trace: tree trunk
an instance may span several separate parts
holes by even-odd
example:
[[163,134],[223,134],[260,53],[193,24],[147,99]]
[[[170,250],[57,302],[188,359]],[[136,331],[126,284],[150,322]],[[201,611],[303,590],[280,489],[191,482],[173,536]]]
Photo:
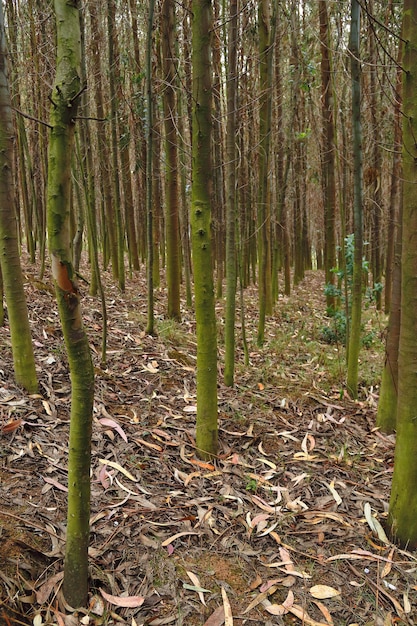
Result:
[[[322,152],[322,172],[323,178],[322,185],[323,191],[325,246],[325,281],[327,285],[334,285],[335,279],[334,269],[336,265],[335,223],[336,203],[335,166],[334,122],[333,117],[333,101],[332,68],[330,52],[331,48],[326,0],[319,0],[320,37],[321,51],[322,106],[323,131]],[[328,309],[335,309],[335,296],[330,293],[326,296]]]
[[212,22],[211,0],[193,0],[192,5],[193,20],[192,25],[192,65],[193,75],[192,84],[193,106],[192,143],[192,196],[191,219],[196,321],[197,325],[197,407],[196,442],[198,454],[202,458],[209,458],[217,454],[218,441],[217,407],[217,340],[212,260],[211,204],[212,166],[211,160],[212,114],[212,71],[210,57]]
[[13,154],[14,134],[10,96],[7,72],[7,49],[5,35],[3,9],[0,3],[0,262],[4,293],[6,298],[11,338],[15,376],[16,382],[32,393],[36,392],[38,388],[36,370],[23,282],[23,276],[20,264],[18,238],[14,197],[14,187],[12,170],[13,166]]
[[403,77],[403,202],[402,239],[401,324],[399,346],[398,381],[397,434],[393,477],[388,520],[391,537],[409,550],[417,549],[417,422],[416,418],[417,390],[417,254],[416,238],[417,228],[417,197],[416,193],[417,175],[416,123],[417,117],[417,4],[412,0],[404,0],[402,40],[404,44],[403,66],[405,71]]
[[352,398],[357,398],[358,392],[358,364],[361,340],[362,277],[363,272],[362,263],[363,258],[362,193],[362,139],[361,116],[361,78],[360,55],[360,6],[358,0],[351,0],[351,26],[350,41],[352,88],[352,117],[353,139],[354,177],[354,256],[352,286],[351,321],[350,329],[347,374],[347,386],[348,392]]
[[109,79],[111,140],[112,152],[111,156],[113,184],[113,208],[115,216],[115,220],[117,247],[117,278],[120,291],[124,293],[125,287],[124,240],[124,231],[122,215],[120,186],[119,177],[119,168],[117,132],[118,107],[116,89],[116,81],[120,79],[119,72],[116,71],[118,67],[118,46],[117,31],[115,27],[115,5],[114,0],[107,0],[107,9],[108,43],[109,65]]
[[226,141],[226,166],[227,180],[226,211],[226,297],[225,324],[225,352],[224,383],[228,386],[234,386],[235,345],[235,324],[236,302],[237,267],[235,235],[236,223],[236,170],[237,166],[236,151],[236,144],[237,74],[237,64],[236,60],[237,52],[238,0],[231,0],[229,12],[230,17],[228,39],[227,78],[227,118]]
[[92,414],[94,394],[94,371],[87,337],[82,324],[79,293],[71,259],[70,238],[71,164],[74,139],[74,123],[80,91],[80,73],[81,56],[79,11],[75,4],[62,0],[55,0],[55,8],[57,28],[57,65],[55,82],[51,98],[52,104],[50,116],[51,130],[50,134],[48,168],[48,196],[47,205],[48,233],[53,275],[64,338],[68,356],[71,379],[71,412],[68,469],[68,496],[67,533],[64,572],[64,597],[72,607],[86,606],[88,587],[88,560],[90,497],[90,471]]
[[163,98],[165,134],[166,175],[165,212],[166,244],[166,271],[168,294],[168,317],[180,320],[181,316],[180,305],[180,258],[179,225],[178,160],[177,115],[175,88],[174,82],[176,70],[174,60],[175,49],[174,40],[175,4],[173,0],[163,0],[161,20],[162,30]]
[[154,334],[154,277],[153,273],[154,259],[154,239],[153,208],[153,183],[152,179],[153,167],[153,104],[152,81],[151,71],[152,69],[152,40],[155,0],[150,0],[148,12],[147,45],[146,43],[146,93],[147,113],[146,136],[146,220],[147,244],[147,334]]
[[265,316],[272,314],[272,285],[271,278],[272,272],[271,261],[271,220],[269,196],[269,165],[272,103],[272,65],[275,28],[271,29],[271,24],[269,0],[259,0],[258,13],[259,47],[260,98],[259,125],[259,170],[257,216],[258,232],[258,269],[259,313],[257,340],[259,346],[263,345],[265,330]]
[[398,390],[398,358],[399,342],[401,319],[401,243],[402,235],[400,226],[398,232],[394,258],[391,305],[386,342],[385,360],[380,389],[377,416],[377,425],[383,432],[390,433],[394,432],[396,428],[397,414]]

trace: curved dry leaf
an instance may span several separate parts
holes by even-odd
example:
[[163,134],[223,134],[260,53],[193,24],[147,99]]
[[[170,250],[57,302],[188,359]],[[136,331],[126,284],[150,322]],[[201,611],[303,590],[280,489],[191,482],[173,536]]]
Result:
[[183,531],[185,532],[180,532],[173,535],[162,542],[160,546],[165,547],[177,539],[183,536],[190,535],[198,535],[198,533],[197,532],[189,531]]
[[98,459],[99,462],[105,465],[107,465],[119,471],[126,476],[126,477],[134,482],[138,482],[138,479],[133,476],[129,471],[124,468],[119,464],[113,461],[106,459]]
[[114,420],[106,417],[99,419],[99,423],[104,426],[107,426],[114,429],[121,437],[128,444],[128,440],[126,435],[124,431],[120,425]]
[[340,591],[330,586],[318,584],[311,587],[309,591],[312,596],[317,599],[326,599],[335,597],[341,595]]
[[224,607],[222,607],[224,606],[218,607],[206,621],[203,626],[221,626],[224,624],[225,618]]
[[184,583],[184,588],[196,591],[198,593],[201,603],[206,606],[206,603],[203,595],[205,592],[210,593],[212,591],[202,588],[199,579],[193,572],[186,570],[186,572],[190,579],[193,583],[193,587]]
[[294,595],[291,589],[288,593],[287,597],[281,605],[276,604],[264,605],[265,608],[268,613],[279,616],[288,613],[294,602]]
[[105,600],[112,604],[116,606],[127,608],[134,608],[139,607],[144,603],[145,598],[141,596],[129,596],[123,597],[119,596],[115,596],[108,594],[100,587],[100,592]]
[[225,626],[233,626],[233,617],[231,608],[229,600],[226,592],[223,586],[221,589],[222,594],[223,604],[225,619]]
[[303,625],[308,626],[329,626],[329,624],[322,622],[318,622],[310,617],[304,610],[301,606],[295,605],[289,608],[289,613],[291,613],[302,621]]
[[330,626],[334,626],[334,623],[331,615],[329,611],[325,605],[321,602],[317,601],[314,601],[314,603],[318,608],[319,609]]

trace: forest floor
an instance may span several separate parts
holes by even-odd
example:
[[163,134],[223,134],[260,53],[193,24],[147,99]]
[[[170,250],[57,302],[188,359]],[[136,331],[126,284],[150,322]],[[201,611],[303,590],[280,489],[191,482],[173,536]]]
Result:
[[70,401],[68,369],[51,282],[38,282],[34,268],[26,267],[27,294],[40,382],[40,394],[27,395],[13,383],[8,325],[0,329],[0,625],[56,624],[60,626],[128,624],[132,626],[172,624],[190,626],[299,624],[327,626],[417,624],[417,555],[388,544],[382,529],[387,515],[395,439],[375,429],[376,405],[383,358],[383,335],[387,319],[370,308],[366,313],[367,332],[373,333],[370,347],[361,352],[360,399],[353,403],[344,392],[344,349],[321,341],[326,323],[322,273],[312,271],[289,298],[281,297],[268,324],[265,346],[256,347],[257,293],[253,287],[245,293],[250,365],[245,367],[238,325],[235,388],[226,388],[222,382],[224,301],[218,302],[219,348],[219,455],[214,463],[201,463],[195,455],[196,349],[193,313],[184,310],[181,324],[164,319],[166,291],[156,290],[156,337],[146,336],[146,288],[143,274],[128,281],[125,295],[120,294],[109,276],[105,276],[109,322],[107,364],[100,366],[102,316],[99,301],[83,294],[83,314],[95,361],[96,387],[93,430],[90,577],[89,607],[72,613],[61,594],[66,515],[67,450]]

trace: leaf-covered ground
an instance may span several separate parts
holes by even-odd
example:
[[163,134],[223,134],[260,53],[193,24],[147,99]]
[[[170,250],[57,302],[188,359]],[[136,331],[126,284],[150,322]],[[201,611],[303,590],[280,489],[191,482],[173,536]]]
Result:
[[386,542],[384,529],[393,463],[394,439],[375,430],[375,414],[382,350],[378,336],[384,321],[370,315],[376,338],[373,346],[362,354],[361,400],[353,404],[343,392],[344,354],[340,347],[319,342],[325,310],[322,292],[322,274],[312,272],[289,299],[281,297],[268,327],[267,343],[261,350],[255,346],[257,291],[249,289],[245,296],[250,365],[245,367],[240,346],[236,358],[236,386],[232,390],[222,385],[222,302],[218,304],[219,336],[219,456],[214,463],[203,463],[195,456],[195,325],[191,313],[186,311],[181,325],[164,319],[165,290],[156,291],[157,337],[146,336],[146,299],[143,275],[130,280],[125,295],[120,294],[106,275],[109,324],[107,365],[100,367],[101,312],[98,300],[83,296],[83,313],[96,365],[96,391],[93,433],[90,573],[91,579],[89,607],[74,613],[66,606],[61,593],[66,510],[67,454],[70,395],[68,370],[51,283],[37,281],[33,268],[27,268],[27,292],[40,381],[40,395],[28,396],[13,383],[8,327],[0,328],[0,624],[108,625],[112,624],[210,626],[288,624],[336,626],[374,624],[417,624],[417,557]]

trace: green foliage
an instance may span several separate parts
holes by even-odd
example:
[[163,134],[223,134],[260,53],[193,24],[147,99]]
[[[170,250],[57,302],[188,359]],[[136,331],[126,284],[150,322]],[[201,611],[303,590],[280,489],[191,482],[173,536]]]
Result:
[[[352,233],[345,238],[345,263],[344,267],[338,267],[331,269],[337,278],[337,284],[326,283],[324,290],[324,295],[333,297],[337,304],[334,308],[327,310],[327,314],[331,318],[331,322],[327,325],[321,328],[320,337],[323,342],[330,344],[337,344],[346,345],[347,335],[347,326],[346,309],[350,311],[353,276],[354,254],[354,234]],[[382,283],[376,283],[373,287],[366,287],[364,302],[366,308],[376,301],[377,294],[381,292],[383,287]],[[361,342],[364,347],[369,348],[374,342],[376,335],[376,331],[371,331],[363,335]],[[369,262],[364,258],[362,262],[362,270],[366,278],[369,270]],[[347,295],[348,301],[348,307],[346,307],[345,295]]]

